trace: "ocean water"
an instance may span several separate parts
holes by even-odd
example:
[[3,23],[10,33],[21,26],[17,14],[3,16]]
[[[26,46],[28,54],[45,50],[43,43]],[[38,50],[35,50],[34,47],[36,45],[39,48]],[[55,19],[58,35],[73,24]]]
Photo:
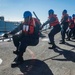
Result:
[[5,34],[2,32],[0,32],[0,36],[3,36]]

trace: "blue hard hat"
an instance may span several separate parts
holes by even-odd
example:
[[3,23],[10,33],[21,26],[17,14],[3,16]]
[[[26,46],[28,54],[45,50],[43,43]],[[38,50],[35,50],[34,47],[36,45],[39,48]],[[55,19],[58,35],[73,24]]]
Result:
[[63,9],[63,13],[67,13],[67,12],[66,8],[64,11]]
[[54,14],[54,10],[52,9],[51,8],[48,12],[49,16],[51,14]]
[[72,17],[75,17],[75,14],[73,14]]
[[29,11],[25,11],[23,15],[24,18],[26,18],[30,16],[31,17],[32,17],[32,13]]

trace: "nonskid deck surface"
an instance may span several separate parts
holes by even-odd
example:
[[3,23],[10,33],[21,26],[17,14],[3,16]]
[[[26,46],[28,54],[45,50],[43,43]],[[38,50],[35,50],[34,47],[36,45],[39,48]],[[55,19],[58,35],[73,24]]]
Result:
[[47,33],[49,32],[45,32],[45,37],[41,38],[40,37],[40,41],[38,45],[36,46],[31,46],[27,47],[27,48],[26,52],[25,52],[23,57],[25,61],[24,62],[23,64],[16,66],[18,67],[13,68],[11,67],[11,63],[12,63],[16,56],[16,55],[13,54],[13,50],[15,50],[15,48],[12,41],[11,42],[3,41],[5,42],[0,42],[0,75],[75,75],[75,40],[68,41],[67,40],[65,45],[63,44],[59,44],[59,40],[61,39],[60,33],[58,33],[55,37],[55,42],[58,47],[55,49],[48,49],[48,47],[52,46],[48,44],[49,39],[48,38]]

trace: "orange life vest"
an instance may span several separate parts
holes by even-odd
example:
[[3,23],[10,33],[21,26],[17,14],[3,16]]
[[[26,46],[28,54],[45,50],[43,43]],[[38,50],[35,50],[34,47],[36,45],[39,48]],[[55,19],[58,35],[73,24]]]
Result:
[[22,31],[26,34],[33,34],[34,33],[35,23],[35,19],[33,18],[27,23],[24,22],[23,25],[23,30]]
[[69,24],[69,28],[74,28],[74,24],[73,20],[70,20],[68,21],[70,25]]
[[59,24],[59,22],[57,16],[58,15],[53,14],[55,15],[50,15],[49,18],[50,20],[52,17],[56,19],[56,20],[50,23],[49,25],[52,26],[57,26],[55,25]]
[[75,25],[75,18],[73,18],[73,21]]

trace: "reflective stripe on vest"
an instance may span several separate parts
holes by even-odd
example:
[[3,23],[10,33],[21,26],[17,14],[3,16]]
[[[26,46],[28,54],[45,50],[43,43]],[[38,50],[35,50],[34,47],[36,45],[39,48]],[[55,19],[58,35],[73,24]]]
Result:
[[56,20],[50,23],[50,26],[54,26],[58,24],[59,24],[59,22],[57,17],[54,13],[54,15],[49,16],[49,19],[53,17],[56,19]]
[[23,32],[27,33],[29,30],[29,25],[23,25]]
[[23,32],[27,34],[33,34],[34,33],[35,21],[33,17],[28,23],[29,24],[24,23],[23,26]]

